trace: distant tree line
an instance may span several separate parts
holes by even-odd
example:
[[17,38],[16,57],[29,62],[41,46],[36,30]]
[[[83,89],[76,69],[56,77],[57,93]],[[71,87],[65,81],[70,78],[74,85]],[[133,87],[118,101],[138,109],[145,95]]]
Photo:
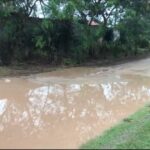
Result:
[[[0,64],[8,65],[14,62],[26,62],[35,61],[57,64],[63,63],[67,65],[79,63],[93,59],[104,59],[130,56],[148,52],[150,49],[150,0],[1,0],[0,3]],[[39,19],[39,11],[43,17]]]

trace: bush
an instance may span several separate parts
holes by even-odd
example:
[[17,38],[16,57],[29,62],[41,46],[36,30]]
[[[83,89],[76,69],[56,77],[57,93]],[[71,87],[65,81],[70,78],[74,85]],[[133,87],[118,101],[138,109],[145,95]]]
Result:
[[138,40],[138,44],[140,48],[148,48],[149,46],[149,41],[148,40],[143,38],[143,39]]

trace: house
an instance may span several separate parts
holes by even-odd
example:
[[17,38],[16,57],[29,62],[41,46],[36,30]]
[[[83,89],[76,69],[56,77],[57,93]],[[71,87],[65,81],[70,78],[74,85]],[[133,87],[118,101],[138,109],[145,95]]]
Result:
[[93,26],[98,26],[101,25],[97,22],[93,20],[94,21],[89,20],[88,23],[88,25]]
[[[107,42],[112,41],[114,42],[120,39],[120,31],[116,29],[110,28],[108,28],[103,38],[102,36],[99,40],[100,44],[101,43],[104,41],[109,41]],[[99,27],[101,24],[93,20],[94,21],[89,20],[88,23],[89,26],[95,27]]]

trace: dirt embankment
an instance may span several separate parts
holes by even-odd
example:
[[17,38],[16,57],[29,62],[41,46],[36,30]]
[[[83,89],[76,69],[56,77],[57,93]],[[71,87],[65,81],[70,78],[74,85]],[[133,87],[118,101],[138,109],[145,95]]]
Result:
[[99,66],[105,67],[115,65],[121,64],[138,60],[150,57],[150,54],[142,54],[144,55],[139,55],[126,58],[111,59],[101,60],[91,60],[87,62],[81,64],[73,65],[66,66],[62,64],[63,65],[58,65],[40,64],[35,63],[31,64],[21,64],[6,66],[0,66],[0,77],[4,77],[11,76],[9,77],[18,76],[24,76],[32,74],[47,72],[49,72],[57,70],[64,68],[77,67],[89,67],[96,66],[101,67]]

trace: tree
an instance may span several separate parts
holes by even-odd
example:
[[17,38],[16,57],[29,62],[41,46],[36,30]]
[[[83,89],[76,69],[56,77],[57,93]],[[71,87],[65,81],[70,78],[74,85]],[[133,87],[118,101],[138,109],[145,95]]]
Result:
[[[149,0],[0,0],[0,33],[0,59],[4,61],[12,58],[11,57],[16,58],[20,60],[24,60],[24,58],[33,58],[34,53],[48,57],[51,62],[62,61],[67,58],[80,62],[89,58],[99,58],[100,55],[107,57],[107,54],[113,55],[113,53],[117,54],[127,52],[136,53],[141,47],[148,48],[150,37],[150,4]],[[114,42],[112,39],[112,35],[114,29],[118,29],[121,34],[121,39]],[[39,10],[41,8],[44,18],[38,18]],[[97,22],[100,26],[94,27],[91,26],[93,21]],[[98,42],[101,37],[106,40],[102,43]],[[4,58],[8,55],[8,59]]]

